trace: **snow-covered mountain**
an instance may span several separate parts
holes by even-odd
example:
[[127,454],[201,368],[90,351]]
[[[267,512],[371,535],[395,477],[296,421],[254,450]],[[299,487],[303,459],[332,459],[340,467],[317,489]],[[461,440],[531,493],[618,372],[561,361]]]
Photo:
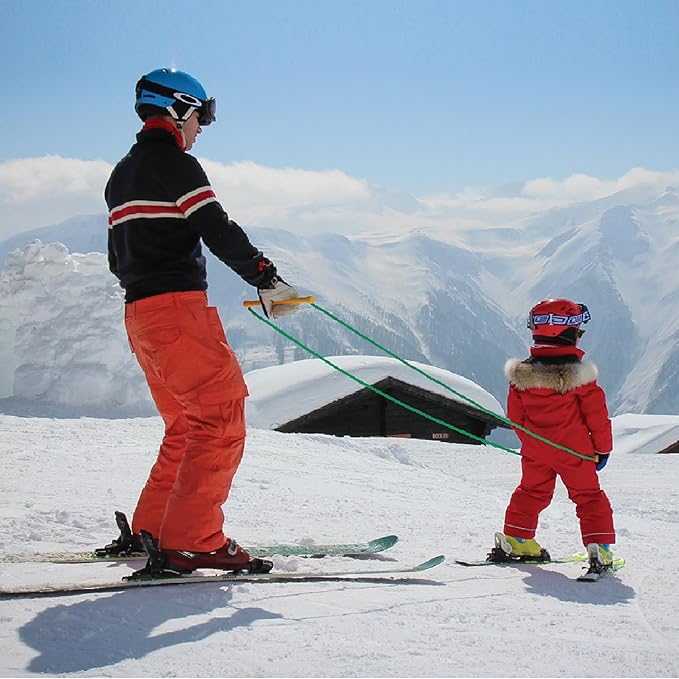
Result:
[[[275,261],[284,277],[337,316],[405,358],[439,366],[469,378],[504,402],[506,387],[502,369],[506,357],[526,355],[529,337],[524,322],[529,307],[541,298],[564,295],[587,304],[594,317],[581,344],[600,368],[600,381],[607,390],[611,411],[672,414],[679,409],[679,352],[673,339],[679,335],[679,315],[675,311],[679,278],[673,265],[679,250],[679,193],[670,188],[660,195],[622,194],[541,213],[505,226],[454,233],[442,241],[417,232],[385,238],[350,238],[334,234],[301,237],[283,230],[248,228],[249,237]],[[122,297],[101,256],[74,256],[74,252],[105,251],[105,217],[92,215],[29,232],[0,244],[0,258],[36,238],[46,243],[62,242],[68,249],[34,247],[16,252],[7,260],[0,282],[1,396],[10,396],[9,377],[18,371],[25,391],[26,374],[50,373],[48,360],[58,360],[63,350],[41,351],[41,343],[52,347],[59,342],[86,364],[89,382],[98,369],[119,383],[126,369],[137,370],[129,356],[119,353],[125,346],[121,315]],[[303,350],[252,317],[240,304],[255,292],[214,258],[209,257],[210,298],[219,308],[231,343],[246,371],[308,356]],[[312,308],[281,321],[283,329],[323,355],[380,354],[379,350]],[[92,318],[105,317],[106,321],[78,328],[67,308],[92,304]],[[24,398],[39,398],[39,382],[29,380],[36,388]],[[118,364],[108,363],[109,349]]]

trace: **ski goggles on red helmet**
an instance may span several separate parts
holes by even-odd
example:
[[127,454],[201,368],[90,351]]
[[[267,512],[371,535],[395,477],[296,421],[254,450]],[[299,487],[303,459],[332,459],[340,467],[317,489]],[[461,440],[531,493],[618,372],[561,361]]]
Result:
[[[585,304],[577,304],[580,308],[580,313],[573,315],[568,315],[549,313],[537,313],[531,312],[528,316],[527,323],[527,327],[532,330],[539,326],[559,326],[564,328],[575,327],[588,323],[591,319],[591,315]],[[581,330],[580,334],[585,332]]]

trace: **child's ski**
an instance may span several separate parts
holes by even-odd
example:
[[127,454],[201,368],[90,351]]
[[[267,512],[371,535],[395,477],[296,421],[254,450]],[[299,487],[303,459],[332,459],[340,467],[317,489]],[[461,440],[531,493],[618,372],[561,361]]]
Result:
[[[522,565],[533,566],[540,566],[554,564],[582,563],[588,561],[588,554],[580,553],[575,553],[569,556],[545,560],[515,559],[504,561],[480,560],[471,560],[453,559],[454,563],[467,567],[492,566],[518,566]],[[613,563],[604,571],[617,571],[625,566],[625,559],[618,557],[614,557]],[[597,574],[592,574],[589,568],[588,572],[577,578],[581,582],[589,582],[598,580],[601,573]]]

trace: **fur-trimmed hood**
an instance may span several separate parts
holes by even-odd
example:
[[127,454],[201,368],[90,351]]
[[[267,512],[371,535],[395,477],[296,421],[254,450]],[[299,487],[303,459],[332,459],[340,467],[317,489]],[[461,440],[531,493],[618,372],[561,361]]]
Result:
[[504,372],[511,385],[520,390],[547,388],[562,394],[589,383],[596,381],[598,374],[597,366],[589,361],[562,363],[555,364],[535,362],[525,362],[519,359],[513,358],[506,362]]

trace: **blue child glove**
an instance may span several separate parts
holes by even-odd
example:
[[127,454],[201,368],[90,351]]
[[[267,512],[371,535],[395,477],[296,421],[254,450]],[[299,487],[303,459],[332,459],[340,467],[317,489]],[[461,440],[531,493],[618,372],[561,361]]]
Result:
[[609,454],[596,453],[596,470],[601,471],[606,465],[608,461]]

